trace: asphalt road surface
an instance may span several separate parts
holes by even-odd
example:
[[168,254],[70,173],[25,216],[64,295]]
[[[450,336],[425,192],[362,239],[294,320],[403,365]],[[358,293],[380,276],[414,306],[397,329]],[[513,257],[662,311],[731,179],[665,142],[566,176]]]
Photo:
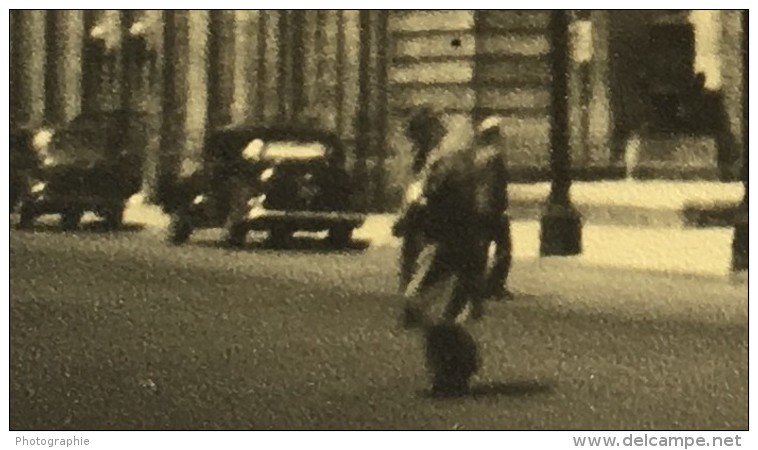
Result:
[[[512,278],[516,290],[528,293],[507,304],[491,304],[485,321],[471,327],[482,348],[484,367],[476,379],[472,396],[444,401],[428,397],[419,336],[398,329],[399,299],[394,295],[396,250],[390,248],[329,252],[307,239],[286,250],[273,250],[254,244],[238,252],[215,245],[212,232],[183,247],[169,247],[154,233],[134,231],[107,234],[86,230],[67,234],[50,228],[10,232],[10,429],[64,430],[369,429],[594,429],[747,429],[748,341],[747,314],[700,317],[697,308],[681,307],[650,294],[644,301],[672,314],[645,314],[645,308],[579,308],[571,305],[596,302],[636,305],[645,277],[633,279],[627,274],[587,273],[587,285],[561,296],[560,280],[540,280],[517,263]],[[717,289],[713,302],[746,302],[746,288]],[[611,298],[604,286],[618,282]]]

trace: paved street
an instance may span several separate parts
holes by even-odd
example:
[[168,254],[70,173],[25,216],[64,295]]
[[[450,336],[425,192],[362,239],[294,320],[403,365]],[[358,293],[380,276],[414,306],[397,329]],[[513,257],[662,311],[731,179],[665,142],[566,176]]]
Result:
[[69,234],[45,228],[34,232],[10,232],[11,289],[10,294],[10,429],[718,429],[747,428],[747,285],[722,279],[565,264],[562,260],[517,259],[511,285],[520,296],[511,304],[490,304],[488,319],[472,328],[483,347],[484,366],[472,397],[444,401],[427,398],[419,337],[397,329],[399,299],[394,295],[396,248],[381,246],[341,253],[325,252],[315,242],[303,241],[294,249],[275,251],[254,244],[240,252],[215,246],[216,231],[199,235],[189,246],[169,248],[155,231],[126,231],[110,235],[87,230]]

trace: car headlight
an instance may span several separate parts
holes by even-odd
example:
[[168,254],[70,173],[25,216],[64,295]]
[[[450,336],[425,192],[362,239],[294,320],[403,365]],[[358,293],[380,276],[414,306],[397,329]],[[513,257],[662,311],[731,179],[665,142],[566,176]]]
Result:
[[405,200],[406,204],[409,204],[421,201],[423,193],[423,184],[420,182],[414,182],[408,186],[405,192]]
[[274,168],[266,168],[260,175],[260,181],[265,182],[266,182],[272,178],[274,174]]
[[53,131],[49,129],[42,129],[36,132],[32,139],[32,144],[35,150],[40,151],[45,151],[50,144],[54,135]]
[[254,161],[260,159],[264,146],[264,142],[259,139],[255,139],[249,143],[242,151],[242,157],[246,160],[250,161]]
[[193,175],[197,172],[200,166],[197,162],[191,159],[184,159],[181,164],[179,176],[183,178],[191,177]]
[[250,208],[255,209],[261,209],[266,199],[266,195],[260,195],[250,199],[247,204]]
[[43,182],[38,182],[33,185],[32,185],[30,190],[32,194],[37,194],[41,193],[45,190],[46,186],[47,185]]

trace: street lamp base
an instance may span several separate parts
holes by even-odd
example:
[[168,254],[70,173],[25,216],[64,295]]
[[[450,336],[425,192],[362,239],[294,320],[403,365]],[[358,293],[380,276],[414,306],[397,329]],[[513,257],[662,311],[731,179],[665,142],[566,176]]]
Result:
[[735,222],[732,243],[732,271],[748,271],[749,247],[749,236],[748,216],[747,212],[743,210],[739,211]]
[[570,204],[564,205],[548,203],[546,207],[545,212],[541,219],[540,228],[540,256],[568,256],[581,254],[582,250],[582,223],[580,213]]

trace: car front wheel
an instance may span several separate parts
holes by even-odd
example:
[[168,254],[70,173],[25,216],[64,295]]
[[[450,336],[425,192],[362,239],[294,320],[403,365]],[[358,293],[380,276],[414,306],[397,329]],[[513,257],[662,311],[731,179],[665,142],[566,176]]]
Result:
[[67,231],[75,230],[79,225],[82,216],[82,212],[78,210],[66,210],[61,215],[61,221],[60,223],[62,228]]
[[275,227],[269,230],[268,238],[269,244],[275,247],[285,247],[290,241],[292,237],[292,232],[284,227]]
[[188,241],[193,231],[192,226],[188,218],[181,214],[172,214],[169,230],[169,242],[174,245],[182,245]]
[[341,226],[331,228],[328,233],[328,238],[329,244],[333,247],[338,248],[342,248],[347,247],[350,243],[352,239],[353,228],[349,227]]
[[226,228],[226,235],[225,240],[227,244],[231,247],[235,248],[239,248],[243,247],[246,241],[248,230],[243,224],[235,223],[230,223]]
[[32,227],[37,216],[37,215],[31,203],[26,202],[22,202],[20,209],[20,219],[18,224],[18,228],[23,229],[28,229]]
[[123,225],[123,219],[125,206],[122,202],[111,206],[104,212],[104,220],[105,226],[107,230],[115,230],[119,228]]

